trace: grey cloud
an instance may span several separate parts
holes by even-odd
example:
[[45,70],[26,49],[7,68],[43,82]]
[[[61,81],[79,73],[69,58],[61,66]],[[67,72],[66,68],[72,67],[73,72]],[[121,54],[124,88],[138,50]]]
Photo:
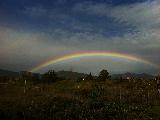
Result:
[[117,22],[122,23],[129,24],[135,26],[138,30],[139,32],[133,34],[127,33],[126,34],[126,35],[120,38],[118,37],[119,38],[116,37],[111,40],[115,41],[112,43],[122,43],[122,46],[126,47],[129,46],[131,51],[132,49],[131,45],[136,46],[137,51],[139,48],[139,50],[160,49],[160,45],[159,47],[160,42],[159,38],[160,38],[159,34],[160,28],[159,26],[160,22],[160,2],[157,0],[151,2],[150,1],[128,5],[112,6],[109,5],[104,3],[96,3],[88,2],[80,3],[74,6],[73,11],[79,12],[83,12],[85,14],[90,14],[98,16],[108,17],[109,16],[117,20]]
[[[18,70],[22,69],[29,69],[37,65],[42,62],[54,57],[75,52],[84,51],[100,50],[124,53],[129,53],[127,54],[138,56],[150,61],[157,62],[160,57],[156,55],[154,49],[156,49],[156,53],[160,49],[159,47],[153,48],[149,45],[155,45],[159,43],[158,39],[152,43],[150,40],[154,36],[147,35],[142,37],[142,32],[138,34],[127,34],[122,37],[117,37],[107,38],[100,34],[91,34],[86,32],[82,33],[74,33],[64,30],[60,29],[54,30],[50,34],[42,32],[31,32],[17,31],[16,29],[4,28],[0,28],[0,41],[4,44],[0,44],[1,51],[0,53],[1,57],[0,66],[8,68],[17,68]],[[65,68],[65,64],[59,66],[59,70],[64,68],[68,69],[68,66],[74,66],[75,70],[80,71],[84,71],[89,72],[90,69],[92,72],[96,72],[102,68],[107,66],[104,64],[109,64],[109,69],[115,71],[124,65],[119,63],[116,68],[114,66],[116,62],[115,60],[109,62],[105,60],[96,60],[98,61],[92,59],[92,63],[89,58],[86,62],[90,63],[89,67],[84,66],[83,60],[79,61],[79,63],[77,66],[74,62],[68,63]],[[147,67],[143,66],[140,68],[135,64],[128,64],[129,68],[125,63],[126,69],[125,67],[124,71],[134,71],[138,69],[142,71]],[[58,68],[58,66],[53,66],[53,68]],[[122,64],[124,62],[118,61]],[[148,55],[148,51],[151,53]],[[158,32],[157,35],[158,37]]]
[[142,26],[146,25],[146,26],[150,25],[154,25],[159,23],[160,21],[160,2],[156,0],[157,1],[151,2],[149,1],[141,3],[133,4],[129,5],[111,6],[107,4],[103,3],[96,3],[88,2],[80,3],[76,5],[73,7],[73,11],[86,12],[84,13],[90,14],[102,16],[109,16],[117,19],[122,22],[129,22],[127,23],[136,25],[141,26],[142,23]]

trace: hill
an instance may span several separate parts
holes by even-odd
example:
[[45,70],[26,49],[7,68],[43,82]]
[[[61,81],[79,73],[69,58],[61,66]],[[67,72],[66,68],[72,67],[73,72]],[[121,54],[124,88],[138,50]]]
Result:
[[127,72],[126,73],[118,74],[114,74],[112,75],[112,79],[119,79],[121,77],[125,77],[123,78],[127,77],[136,78],[149,79],[153,79],[154,77],[155,76],[145,73],[139,73],[141,74]]
[[75,72],[69,71],[60,71],[56,72],[56,73],[59,78],[65,78],[67,80],[76,80],[80,78],[85,78],[83,77],[87,76],[87,74]]
[[[65,71],[64,70],[56,72],[57,76],[60,78],[68,80],[76,80],[80,78],[83,78],[87,76],[88,75],[84,73],[80,73],[71,71]],[[142,74],[135,73],[125,72],[127,73],[118,74],[114,74],[110,75],[113,77],[111,77],[113,81],[114,80],[121,78],[119,77],[125,77],[123,78],[128,77],[136,78],[149,79],[153,79],[154,77],[155,76],[145,73],[140,73]],[[20,73],[16,72],[13,71],[0,69],[0,77],[6,76],[7,77],[15,77],[19,75],[19,74]]]
[[9,77],[14,77],[18,76],[18,72],[8,71],[10,70],[4,70],[0,69],[0,77],[6,76]]

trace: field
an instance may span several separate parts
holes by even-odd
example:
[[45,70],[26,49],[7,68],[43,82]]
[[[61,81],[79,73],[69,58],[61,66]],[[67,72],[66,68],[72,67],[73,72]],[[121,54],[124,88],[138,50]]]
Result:
[[54,83],[46,84],[37,84],[27,83],[26,87],[23,83],[16,83],[0,84],[0,119],[5,120],[9,119],[16,120],[20,119],[27,120],[32,120],[30,119],[39,120],[99,120],[152,120],[160,120],[160,96],[157,91],[155,82],[152,80],[139,80],[127,81],[119,82],[115,80],[109,80],[101,82],[91,81],[82,81],[78,82],[70,80],[62,80]]

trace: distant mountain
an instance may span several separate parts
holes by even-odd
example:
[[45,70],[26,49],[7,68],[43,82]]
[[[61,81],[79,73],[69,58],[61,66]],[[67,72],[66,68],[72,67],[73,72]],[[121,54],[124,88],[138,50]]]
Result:
[[80,78],[85,78],[83,77],[87,76],[87,74],[75,72],[69,71],[59,71],[55,73],[57,74],[57,76],[64,79],[71,80],[76,80]]
[[4,70],[0,69],[0,77],[5,76],[10,77],[14,77],[18,76],[18,72],[8,71],[10,70]]
[[112,75],[112,79],[119,79],[121,77],[127,77],[138,78],[149,79],[153,79],[154,77],[155,76],[145,73],[139,73],[141,74],[126,72],[128,73],[118,74],[114,74]]
[[[60,71],[56,72],[56,73],[59,78],[71,80],[76,80],[80,78],[82,78],[86,76],[87,76],[87,74],[75,72],[69,71]],[[15,77],[19,75],[19,72],[15,72],[7,70],[0,69],[0,77],[5,77],[3,76],[8,77]]]
[[[75,72],[69,71],[60,71],[56,72],[57,76],[60,78],[68,80],[76,80],[80,78],[83,78],[87,76],[87,74]],[[141,74],[126,72],[128,73],[119,74],[115,74],[111,75],[111,79],[114,80],[119,79],[121,77],[131,77],[136,78],[151,79],[155,77],[151,75],[146,73],[141,73]],[[4,76],[11,77],[15,77],[19,75],[19,74],[20,73],[7,70],[4,70],[0,69],[0,77]]]

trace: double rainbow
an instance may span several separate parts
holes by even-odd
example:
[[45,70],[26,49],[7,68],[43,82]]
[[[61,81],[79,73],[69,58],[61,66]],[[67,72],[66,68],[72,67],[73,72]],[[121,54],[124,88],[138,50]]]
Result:
[[58,57],[48,60],[47,61],[42,63],[30,70],[32,72],[34,72],[41,69],[46,67],[52,64],[56,64],[56,63],[72,59],[84,57],[93,57],[95,56],[98,57],[96,56],[101,57],[115,57],[119,58],[126,59],[130,60],[144,63],[155,67],[159,66],[147,60],[145,60],[141,58],[135,56],[127,55],[129,54],[116,53],[112,52],[98,51],[93,51],[91,52],[82,52],[69,54],[62,56]]

